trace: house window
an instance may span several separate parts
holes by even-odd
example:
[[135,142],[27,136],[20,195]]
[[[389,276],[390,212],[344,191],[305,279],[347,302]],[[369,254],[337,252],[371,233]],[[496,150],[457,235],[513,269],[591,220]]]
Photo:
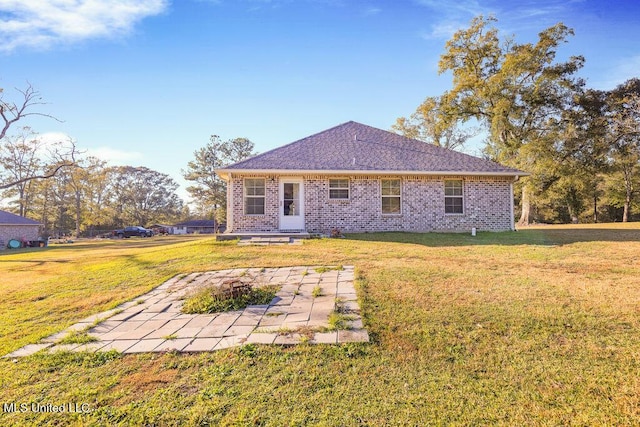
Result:
[[401,214],[401,179],[381,179],[382,213],[385,214]]
[[329,199],[349,199],[349,179],[329,179]]
[[460,180],[447,180],[444,182],[445,198],[445,214],[462,214],[464,210],[463,207],[463,182]]
[[244,179],[244,199],[245,215],[265,215],[265,179]]

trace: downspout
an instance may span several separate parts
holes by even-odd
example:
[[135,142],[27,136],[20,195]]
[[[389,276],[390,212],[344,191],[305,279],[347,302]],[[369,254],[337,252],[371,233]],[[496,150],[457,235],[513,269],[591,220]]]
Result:
[[227,229],[226,231],[230,232],[234,232],[234,226],[233,222],[234,217],[233,212],[234,212],[233,187],[233,177],[231,173],[229,173],[229,178],[227,186]]
[[516,231],[515,226],[514,205],[514,197],[513,184],[518,181],[519,177],[519,176],[516,175],[514,179],[510,184],[510,221],[511,231]]

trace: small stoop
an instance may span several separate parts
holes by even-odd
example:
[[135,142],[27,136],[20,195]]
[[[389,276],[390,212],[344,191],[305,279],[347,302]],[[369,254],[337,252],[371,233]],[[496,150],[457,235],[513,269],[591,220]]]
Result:
[[312,236],[307,232],[254,232],[252,233],[225,233],[216,235],[216,240],[218,241],[233,240],[238,239],[242,240],[261,239],[283,239],[287,238],[292,239],[308,239]]

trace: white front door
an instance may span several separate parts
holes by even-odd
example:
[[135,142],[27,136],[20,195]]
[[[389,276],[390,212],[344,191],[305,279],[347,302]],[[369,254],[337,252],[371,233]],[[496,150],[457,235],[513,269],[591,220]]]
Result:
[[280,230],[305,230],[304,217],[304,191],[302,179],[292,178],[288,178],[280,180],[279,205],[279,220]]

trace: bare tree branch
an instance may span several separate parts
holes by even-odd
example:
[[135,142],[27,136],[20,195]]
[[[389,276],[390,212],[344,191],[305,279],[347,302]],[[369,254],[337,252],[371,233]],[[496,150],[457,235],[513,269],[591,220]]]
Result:
[[25,90],[15,88],[22,96],[21,102],[17,103],[4,100],[3,92],[0,88],[0,116],[3,122],[0,132],[0,140],[4,138],[10,127],[17,122],[22,119],[29,116],[39,116],[51,118],[60,122],[60,120],[51,115],[44,113],[30,111],[32,107],[46,104],[42,99],[39,92],[34,89],[29,83]]

